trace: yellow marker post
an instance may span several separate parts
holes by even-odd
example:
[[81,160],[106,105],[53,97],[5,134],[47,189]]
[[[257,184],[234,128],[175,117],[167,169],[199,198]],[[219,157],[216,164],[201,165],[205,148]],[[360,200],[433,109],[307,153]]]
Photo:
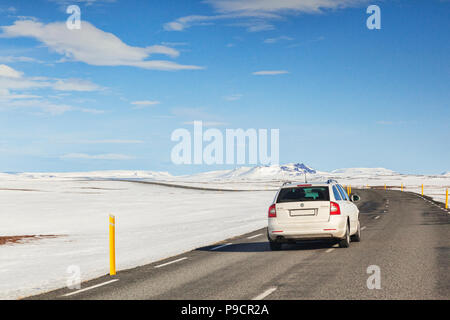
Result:
[[350,192],[348,193],[350,196],[351,192],[351,185],[349,186],[349,190]]
[[401,190],[403,193],[403,182],[401,185]]
[[116,275],[116,271],[115,250],[115,216],[110,214],[109,219],[109,234],[110,254],[110,274],[111,276]]
[[422,183],[422,197],[424,194],[424,185]]
[[384,184],[384,190],[386,190],[386,184]]
[[446,190],[446,196],[445,209],[448,209],[448,187]]

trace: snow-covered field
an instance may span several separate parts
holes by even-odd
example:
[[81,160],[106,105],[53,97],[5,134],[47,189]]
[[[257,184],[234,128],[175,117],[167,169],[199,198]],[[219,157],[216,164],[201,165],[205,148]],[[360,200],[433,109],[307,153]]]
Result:
[[118,270],[148,263],[202,246],[258,229],[265,225],[266,210],[273,198],[274,192],[225,192],[190,190],[116,181],[84,181],[58,178],[40,179],[18,179],[13,176],[8,179],[2,176],[0,192],[1,214],[0,235],[64,235],[56,239],[34,240],[24,244],[0,245],[0,298],[18,298],[65,286],[68,277],[67,268],[71,265],[80,266],[83,281],[109,272],[108,252],[108,214],[116,214],[116,224],[117,266]]
[[[35,235],[56,235],[60,237],[28,241],[23,243],[0,245],[0,298],[13,299],[43,292],[65,286],[69,275],[67,268],[72,265],[80,266],[83,281],[108,273],[108,215],[113,213],[116,217],[117,268],[120,270],[152,262],[199,247],[261,228],[266,225],[266,211],[274,196],[277,188],[284,181],[304,181],[305,171],[308,181],[321,181],[332,178],[352,187],[381,186],[399,187],[403,182],[406,191],[420,192],[421,183],[425,184],[425,194],[444,202],[445,188],[450,187],[450,175],[423,176],[403,175],[384,169],[350,169],[336,170],[330,173],[316,171],[302,164],[291,164],[283,166],[244,168],[176,177],[166,173],[139,171],[115,171],[76,173],[42,173],[0,174],[0,236]],[[177,185],[229,190],[251,190],[239,192],[184,189],[136,182],[159,182]]]

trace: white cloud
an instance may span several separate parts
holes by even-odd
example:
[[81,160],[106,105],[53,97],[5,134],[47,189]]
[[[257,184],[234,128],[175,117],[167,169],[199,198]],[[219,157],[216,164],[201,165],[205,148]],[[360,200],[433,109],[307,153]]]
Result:
[[43,97],[37,95],[23,94],[11,94],[9,90],[8,89],[0,88],[0,101],[20,99],[38,99]]
[[243,95],[241,94],[234,94],[226,96],[223,98],[228,101],[235,101],[241,99]]
[[0,64],[0,77],[13,78],[17,79],[22,77],[23,73],[16,70],[6,65],[2,64],[1,66]]
[[64,10],[69,5],[76,4],[74,3],[80,4],[84,4],[85,6],[89,6],[94,4],[105,3],[113,3],[117,1],[115,0],[49,0],[50,2],[54,2],[62,6]]
[[264,43],[268,44],[272,44],[276,43],[280,41],[290,41],[294,40],[293,38],[286,36],[281,36],[279,37],[273,38],[269,38],[264,40]]
[[23,72],[14,69],[6,65],[2,64],[0,67],[0,89],[13,90],[48,88],[59,91],[85,91],[89,92],[102,90],[103,88],[88,80],[76,79],[54,79],[46,77],[25,77]]
[[164,29],[168,31],[181,31],[186,28],[186,26],[180,22],[176,21],[172,21],[174,22],[169,22],[164,25]]
[[[47,98],[26,92],[22,90],[29,90],[48,89],[58,91],[97,91],[103,88],[87,80],[75,79],[53,79],[45,77],[25,77],[23,73],[12,68],[6,65],[0,65],[0,110],[15,109],[36,110],[53,115],[59,115],[69,111],[77,111],[86,113],[97,114],[105,113],[104,111],[96,109],[80,107],[76,107],[63,103],[55,103],[48,99],[52,96],[48,94]],[[12,91],[21,91],[23,92],[10,92]]]
[[205,2],[213,6],[216,11],[226,13],[249,13],[272,12],[289,12],[289,11],[310,13],[317,12],[328,9],[337,9],[360,5],[360,4],[368,2],[367,0],[205,0]]
[[14,69],[6,65],[2,64],[0,67],[0,90],[17,90],[30,89],[51,87],[52,85],[51,83],[46,81],[41,81],[45,79],[36,78],[36,79],[24,77],[23,72]]
[[165,46],[175,47],[182,46],[186,46],[190,44],[186,42],[162,42],[161,44]]
[[170,47],[159,45],[144,47],[136,47],[127,45],[119,38],[113,34],[100,30],[90,23],[86,21],[82,21],[82,28],[79,30],[69,30],[64,22],[58,22],[46,24],[31,20],[17,20],[13,25],[0,27],[3,32],[0,36],[4,38],[31,37],[43,43],[52,50],[64,56],[63,61],[78,61],[97,66],[130,66],[149,69],[172,71],[179,70],[202,69],[202,67],[191,65],[182,65],[171,61],[161,60],[146,60],[152,55],[158,54],[173,57],[177,57],[180,52]]
[[66,104],[56,104],[46,100],[29,99],[23,100],[14,99],[14,100],[8,102],[7,104],[0,107],[0,110],[5,109],[22,109],[30,111],[34,113],[44,113],[52,115],[60,115],[66,112],[74,110],[74,107]]
[[251,74],[260,76],[263,75],[275,75],[288,74],[289,72],[285,70],[262,70],[264,71],[260,71],[254,72]]
[[34,89],[41,88],[46,88],[51,87],[51,83],[46,81],[41,81],[33,80],[25,78],[14,78],[10,77],[0,76],[0,88],[2,89],[17,90]]
[[147,107],[157,105],[161,103],[158,101],[153,101],[145,100],[143,101],[135,101],[130,103],[135,106],[133,109],[141,109]]
[[66,79],[64,80],[57,80],[52,86],[54,90],[63,91],[82,91],[86,92],[97,91],[101,90],[101,87],[91,82],[86,80],[76,79]]
[[161,54],[170,56],[174,58],[179,56],[179,51],[176,50],[170,47],[161,45],[153,45],[155,46],[147,47],[147,53],[150,54]]
[[129,160],[134,159],[134,157],[126,155],[120,154],[105,154],[91,155],[83,153],[69,153],[71,154],[66,154],[60,157],[63,159],[76,159],[97,160]]
[[[60,115],[70,111],[76,111],[84,113],[97,114],[102,114],[105,112],[102,110],[94,109],[77,107],[62,103],[55,103],[46,99],[31,99],[31,96],[20,99],[11,95],[4,100],[0,106],[0,110],[13,109],[17,109],[29,111],[36,114],[48,114],[53,116]],[[2,96],[0,96],[0,101],[2,101]]]
[[0,13],[2,12],[13,13],[14,13],[18,10],[15,7],[11,6],[6,8],[4,7],[5,8],[0,8]]
[[[213,127],[224,126],[228,124],[224,122],[206,121],[202,121],[202,126],[205,127]],[[183,122],[183,124],[190,125],[194,125],[194,121],[186,121],[188,122]],[[197,119],[196,121],[198,121]]]
[[229,25],[234,26],[244,27],[246,28],[248,32],[257,32],[264,31],[273,30],[276,28],[271,24],[264,21],[257,20],[255,21],[242,22],[238,23],[231,24]]
[[208,16],[202,15],[192,15],[179,18],[174,21],[164,24],[164,29],[167,31],[182,31],[192,26],[197,25],[209,25],[215,21],[222,20],[250,18],[254,21],[238,24],[234,24],[240,26],[247,27],[249,31],[258,31],[255,29],[260,28],[261,30],[263,26],[268,29],[270,25],[260,19],[267,18],[267,19],[271,18],[273,19],[277,18],[281,18],[278,15],[265,13],[235,13],[231,14],[225,14]]
[[88,108],[83,108],[75,107],[71,109],[74,111],[78,111],[80,112],[94,114],[94,115],[103,114],[106,112],[103,110]]
[[134,140],[114,139],[106,139],[104,140],[84,140],[76,141],[77,143],[86,144],[141,144],[145,142],[141,140]]
[[137,110],[140,109],[144,109],[148,107],[155,106],[161,103],[158,101],[150,101],[144,100],[146,101],[135,101],[130,103],[135,106],[131,109]]
[[0,56],[0,62],[3,63],[23,62],[28,62],[43,63],[43,62],[34,58],[21,56],[15,57],[17,56]]
[[211,23],[213,21],[227,19],[234,17],[234,15],[217,15],[213,16],[197,15],[191,15],[189,16],[182,17],[174,21],[164,24],[164,29],[168,31],[181,31],[193,25],[199,25],[203,24],[203,25]]
[[212,6],[217,15],[203,16],[193,15],[179,18],[171,22],[165,23],[164,28],[169,31],[181,31],[194,25],[200,25],[209,22],[226,19],[250,19],[251,21],[233,24],[233,25],[247,27],[247,30],[251,32],[270,30],[275,29],[272,24],[267,23],[267,19],[281,19],[285,14],[306,13],[319,13],[328,10],[333,10],[356,6],[369,2],[368,0],[204,0],[204,2]]

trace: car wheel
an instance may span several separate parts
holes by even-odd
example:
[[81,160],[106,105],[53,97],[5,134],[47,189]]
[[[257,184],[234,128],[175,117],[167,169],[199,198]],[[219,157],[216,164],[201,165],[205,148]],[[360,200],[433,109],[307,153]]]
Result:
[[339,241],[339,247],[342,248],[348,248],[350,244],[350,235],[349,226],[347,222],[346,228],[346,232],[344,238]]
[[361,234],[360,223],[358,220],[358,224],[357,231],[354,235],[351,236],[351,241],[354,242],[360,242],[361,240]]
[[269,243],[271,251],[277,251],[281,250],[281,243],[277,243],[277,242],[270,241]]

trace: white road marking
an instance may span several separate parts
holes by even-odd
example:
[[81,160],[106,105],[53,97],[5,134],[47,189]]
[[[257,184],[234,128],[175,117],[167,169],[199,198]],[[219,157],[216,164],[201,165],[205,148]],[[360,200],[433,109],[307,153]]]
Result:
[[185,257],[169,262],[159,265],[155,266],[155,268],[158,268],[162,267],[175,263],[182,261],[188,258],[186,257]]
[[366,226],[362,226],[364,227],[361,227],[361,231],[362,230],[366,229]]
[[380,216],[377,216],[374,218],[375,220],[380,218]]
[[277,290],[277,287],[273,287],[265,291],[261,294],[253,298],[252,300],[262,300],[266,297],[270,295],[272,293]]
[[112,283],[117,281],[120,279],[115,279],[99,284],[89,287],[82,289],[69,293],[63,295],[63,297],[65,297],[73,295],[90,290],[96,288]]
[[328,249],[324,252],[328,253],[331,252],[335,250],[334,248],[329,248],[331,249]]
[[264,235],[262,234],[259,234],[255,235],[252,236],[246,238],[248,239],[251,239]]
[[209,250],[211,251],[215,250],[228,246],[232,244],[233,243],[229,243],[215,247]]

